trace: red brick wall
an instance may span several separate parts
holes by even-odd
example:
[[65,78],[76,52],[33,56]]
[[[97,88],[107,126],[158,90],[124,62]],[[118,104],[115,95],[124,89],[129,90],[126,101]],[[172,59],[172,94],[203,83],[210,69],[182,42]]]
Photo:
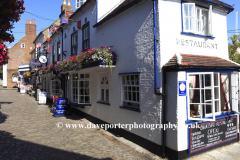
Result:
[[[29,20],[27,20],[27,24],[24,26],[26,27],[25,30],[26,35],[20,40],[11,48],[9,50],[9,54],[10,60],[8,61],[7,70],[7,87],[13,87],[17,84],[16,83],[12,83],[12,72],[18,70],[19,65],[24,64],[29,64],[31,59],[31,53],[34,49],[35,51],[35,44],[32,42],[35,40],[36,36],[36,27],[34,19],[30,25]],[[25,44],[25,48],[21,48],[21,44],[23,43]]]
[[12,88],[16,86],[16,82],[12,82],[12,72],[17,70],[9,70],[8,68],[7,73],[7,88]]

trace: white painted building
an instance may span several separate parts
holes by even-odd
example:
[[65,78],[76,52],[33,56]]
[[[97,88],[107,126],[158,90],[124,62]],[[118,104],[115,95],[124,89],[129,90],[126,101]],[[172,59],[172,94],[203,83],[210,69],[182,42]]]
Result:
[[[65,53],[64,57],[67,59],[74,55],[79,54],[81,50],[85,50],[93,47],[108,46],[119,56],[115,67],[111,69],[107,67],[91,67],[76,71],[76,70],[60,73],[64,78],[60,81],[53,73],[44,75],[49,98],[60,93],[69,99],[72,107],[83,116],[88,118],[95,123],[122,124],[134,124],[139,128],[124,128],[115,130],[118,134],[127,138],[156,154],[165,154],[171,159],[181,159],[207,148],[229,143],[234,142],[238,139],[239,132],[238,99],[238,72],[240,65],[228,60],[227,24],[226,15],[233,10],[231,6],[217,0],[206,0],[202,1],[194,0],[181,1],[177,0],[136,0],[132,1],[128,0],[123,1],[119,0],[87,0],[69,17],[68,24],[64,24],[51,37],[49,59],[50,63],[61,59],[57,59],[58,54]],[[195,122],[201,125],[199,130],[188,127]],[[165,130],[161,127],[168,125],[173,124],[172,128]],[[225,122],[226,117],[229,123]]]

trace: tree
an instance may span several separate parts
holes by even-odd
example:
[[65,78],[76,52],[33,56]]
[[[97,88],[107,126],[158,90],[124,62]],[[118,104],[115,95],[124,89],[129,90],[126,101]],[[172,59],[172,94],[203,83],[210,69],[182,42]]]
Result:
[[24,2],[23,0],[1,0],[0,3],[0,36],[3,41],[6,41],[11,43],[14,41],[14,37],[11,30],[15,27],[13,27],[14,22],[18,22],[20,19],[20,14],[22,14],[25,9],[23,6]]
[[0,66],[3,66],[1,65],[6,64],[9,58],[8,53],[9,55],[8,50],[5,44],[6,42],[10,42],[11,44],[14,40],[14,37],[12,33],[13,26],[14,22],[18,22],[20,19],[20,14],[22,14],[25,9],[23,6],[24,2],[23,0],[0,0]]
[[228,44],[228,47],[229,59],[235,62],[240,63],[240,52],[239,54],[240,48],[240,35],[234,35],[228,39],[232,40],[230,41],[232,42]]

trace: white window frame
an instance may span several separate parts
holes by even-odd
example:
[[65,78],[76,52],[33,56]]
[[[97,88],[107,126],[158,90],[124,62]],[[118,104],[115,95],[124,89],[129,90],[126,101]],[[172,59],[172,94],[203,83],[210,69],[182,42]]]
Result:
[[[78,103],[78,98],[79,100],[78,95],[78,84],[79,80],[78,82],[79,78],[79,74],[77,73],[73,73],[75,74],[71,74],[71,101],[75,103]],[[74,75],[75,77],[77,74],[77,80],[74,79]],[[76,91],[75,92],[75,93],[72,92]],[[75,82],[75,86],[74,84]]]
[[87,0],[76,0],[76,10],[83,5],[86,1]]
[[[51,94],[54,95],[61,94],[60,91],[61,86],[59,89],[53,89],[53,85],[54,87],[53,82],[58,82],[60,86],[61,84],[60,80],[56,79],[58,78],[56,77],[52,80],[51,81],[51,87],[50,85],[51,89]],[[54,90],[58,91],[60,92],[55,92]],[[53,91],[54,91],[54,92],[53,93]]]
[[232,111],[239,112],[238,108],[239,98],[239,85],[238,87],[239,83],[238,84],[239,76],[239,72],[235,72],[231,73],[231,88],[232,96],[231,94],[232,98],[231,96],[232,105],[230,106],[232,109]]
[[[99,93],[100,97],[100,101],[99,99],[100,102],[109,103],[109,96],[110,98],[109,91],[109,80],[108,75],[101,75],[100,78],[100,95]],[[108,92],[108,98],[107,95],[107,90]]]
[[[210,121],[215,121],[215,112],[214,93],[214,73],[212,72],[195,72],[191,73],[187,73],[187,93],[188,99],[187,97],[188,103],[188,120],[193,120]],[[201,86],[201,83],[198,89],[200,90],[200,102],[198,103],[190,103],[190,92],[189,94],[190,89],[189,86],[190,82],[188,77],[190,76],[188,75],[211,75],[211,84],[213,84],[209,87]],[[201,105],[205,105],[210,103],[205,103],[201,102],[202,97],[201,94],[201,90],[204,90],[204,96],[205,94],[205,90],[207,89],[211,89],[211,93],[212,97],[211,100],[205,100],[211,102],[212,108],[211,107],[212,113],[213,114],[205,114],[205,117],[201,117],[204,115],[201,113],[199,118],[195,117],[191,117],[190,110],[191,112],[190,105],[192,104]],[[202,108],[200,105],[199,110],[200,108],[200,112],[202,112]],[[206,112],[206,106],[205,108],[205,112]],[[212,117],[211,119],[209,116],[209,115]],[[192,88],[195,89],[197,88]],[[204,83],[205,85],[205,82]]]
[[[18,76],[14,75],[12,75],[12,82],[18,82]],[[16,78],[16,80],[13,79]]]
[[21,43],[21,48],[25,48],[25,43]]
[[[90,104],[90,99],[91,99],[90,96],[90,74],[88,73],[80,73],[79,76],[79,82],[78,87],[79,85],[78,90],[79,88],[78,93],[78,103],[80,104]],[[83,89],[88,90],[88,94],[85,93],[87,93],[86,91],[83,95],[79,94],[81,93],[80,90]],[[84,103],[80,102],[80,97],[84,97]],[[81,88],[81,83],[82,81],[84,85],[87,83],[88,83],[88,86],[83,86]],[[89,102],[87,103],[86,103],[85,98],[85,97],[89,97]],[[81,75],[84,75],[84,77],[85,78],[81,78]],[[86,78],[85,79],[86,75],[88,75],[88,78]]]
[[[212,5],[209,6],[209,9],[207,9],[200,7],[196,6],[195,3],[182,3],[182,18],[183,28],[183,32],[188,32],[190,33],[203,35],[208,36],[212,36]],[[203,29],[206,28],[203,26],[203,22],[201,17],[202,15],[202,11],[208,11],[208,21],[206,22],[207,24],[207,29],[206,33],[207,34],[203,33]],[[198,31],[197,28],[197,21],[200,22],[201,29],[202,31]],[[191,16],[190,17],[189,6],[192,6],[194,12],[193,12]],[[186,19],[189,19],[189,29],[186,29]],[[191,30],[190,23],[190,19],[193,19],[193,27]],[[197,13],[198,9],[200,12],[200,19],[197,18]],[[188,9],[187,13],[188,15],[185,14],[185,7],[189,8]]]
[[[192,73],[187,73],[187,94],[188,114],[188,120],[192,120],[209,121],[215,121],[215,116],[219,115],[223,112],[229,112],[227,111],[222,111],[221,108],[221,98],[220,91],[221,93],[220,87],[222,87],[220,81],[220,73],[218,72],[190,72]],[[210,89],[211,87],[211,91],[212,99],[210,100],[212,103],[212,113],[208,114],[205,114],[205,117],[202,117],[202,114],[199,118],[193,117],[191,117],[191,112],[190,114],[191,109],[190,108],[190,104],[194,104],[196,103],[191,103],[190,100],[190,93],[189,95],[190,87],[189,89],[190,80],[189,75],[207,75],[205,74],[210,74],[211,76],[211,86],[208,88],[206,89]],[[231,102],[230,108],[234,111],[238,113],[239,89],[239,72],[234,72],[232,73],[231,74],[231,79],[229,83],[229,87],[231,88],[231,92],[229,96],[229,99]],[[204,94],[205,96],[205,88],[202,88],[200,83],[200,88],[191,88],[193,89],[200,90],[200,102],[196,104],[204,104],[206,103],[201,103],[201,89],[202,91],[204,89]],[[215,102],[218,101],[219,105],[218,111],[216,113],[215,108]],[[214,75],[217,75],[218,79],[217,81],[217,85],[214,84]],[[218,89],[218,98],[215,97],[215,89]],[[206,113],[206,109],[205,107],[205,111]],[[202,107],[199,108],[202,109]]]
[[[90,104],[91,100],[90,95],[90,74],[88,73],[73,73],[69,76],[71,77],[70,80],[71,87],[70,92],[70,98],[72,102],[80,104]],[[88,90],[88,94],[89,95],[81,95],[80,92],[81,94],[81,89],[84,89],[84,93],[87,93],[86,90]],[[85,101],[85,97],[89,97],[89,103],[86,103]],[[80,97],[84,97],[84,103],[80,102]],[[75,76],[77,75],[78,76],[77,80],[73,80],[73,76],[75,75]],[[73,93],[73,89],[76,89],[77,91],[77,95],[76,95],[76,91],[74,95]],[[78,85],[74,87],[73,87],[73,82],[74,82]],[[77,97],[77,99],[74,99],[73,96],[78,96]],[[81,82],[83,82],[83,86],[82,88],[81,86]],[[84,75],[84,77],[85,78],[81,78],[81,75]],[[86,75],[88,75],[88,78],[86,78],[85,79]],[[87,84],[88,82],[88,87],[84,85]]]
[[[130,107],[133,108],[140,109],[140,74],[126,74],[121,76],[122,80],[122,106]],[[136,99],[134,102],[133,97],[133,93],[137,94],[136,95]],[[131,93],[131,99],[133,100],[128,100],[129,98],[128,94]],[[126,105],[123,103],[128,103],[128,102],[133,104],[134,105]],[[132,81],[131,77],[134,76],[134,80]],[[132,87],[135,87],[135,91],[132,90]],[[138,79],[138,81],[135,81],[137,75]],[[131,88],[130,92],[128,91],[129,87],[131,87]],[[134,104],[136,104],[139,106],[137,107],[135,107]],[[127,77],[131,78],[128,81]],[[127,94],[127,95],[124,94],[128,93]],[[127,86],[127,91],[126,89]],[[126,98],[127,96],[127,100]]]

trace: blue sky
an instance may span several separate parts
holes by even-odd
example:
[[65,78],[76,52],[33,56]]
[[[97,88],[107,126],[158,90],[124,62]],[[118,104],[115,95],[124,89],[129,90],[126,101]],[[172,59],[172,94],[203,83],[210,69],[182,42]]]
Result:
[[[27,19],[35,19],[35,21],[37,28],[36,34],[38,35],[39,32],[49,26],[49,25],[54,22],[50,20],[45,20],[37,17],[33,15],[31,15],[34,14],[43,18],[48,19],[56,20],[59,16],[61,12],[61,5],[63,4],[63,0],[40,0],[42,1],[36,0],[25,0],[24,6],[26,9],[26,11],[31,13],[33,13],[31,14],[27,13],[26,12],[21,15],[21,20],[18,22],[14,24],[13,35],[14,33],[15,40],[12,44],[7,44],[8,47],[11,47],[22,38],[25,34],[25,26]],[[236,5],[234,6],[235,10],[234,11],[227,15],[227,26],[228,30],[235,30],[235,19],[236,11],[238,11],[239,12],[238,17],[238,28],[240,29],[240,0],[222,0],[222,1],[231,5]],[[75,11],[75,0],[71,0],[71,4]],[[232,36],[235,32],[228,32],[228,37]],[[240,34],[240,30],[239,31]]]

